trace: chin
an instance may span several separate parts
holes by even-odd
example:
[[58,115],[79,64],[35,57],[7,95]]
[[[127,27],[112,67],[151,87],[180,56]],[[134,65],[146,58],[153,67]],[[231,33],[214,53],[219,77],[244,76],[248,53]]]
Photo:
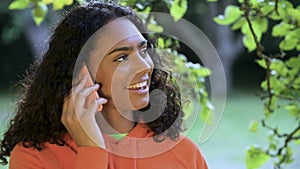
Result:
[[134,110],[139,110],[144,108],[148,106],[149,104],[150,98],[148,93],[147,95],[139,96],[134,95],[129,97],[130,98],[126,101],[129,102],[127,101],[131,102],[128,104],[131,105],[131,109]]
[[133,104],[134,110],[140,110],[146,108],[147,108],[147,107],[149,104],[149,102],[145,102],[137,104],[135,102],[134,106]]

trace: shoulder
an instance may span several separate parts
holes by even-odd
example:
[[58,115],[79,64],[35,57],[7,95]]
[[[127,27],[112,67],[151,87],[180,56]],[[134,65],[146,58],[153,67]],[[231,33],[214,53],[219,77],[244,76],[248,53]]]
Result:
[[199,153],[200,151],[199,147],[196,144],[196,143],[189,138],[185,136],[181,135],[180,136],[178,142],[178,144],[174,147],[173,151],[176,151],[182,153],[188,154],[192,154]]
[[10,156],[12,157],[10,158],[19,157],[21,155],[25,155],[27,156],[34,157],[36,153],[40,152],[40,151],[32,147],[28,148],[24,147],[22,143],[20,143],[16,145],[15,146],[12,151]]
[[29,167],[38,168],[42,168],[40,159],[39,158],[36,153],[38,152],[38,150],[31,148],[26,148],[20,143],[13,148],[13,149],[10,156],[9,164],[10,168],[31,168]]
[[[46,143],[41,144],[42,146],[42,150],[36,150],[38,149],[32,147],[28,148],[24,147],[22,143],[17,144],[12,151],[10,157],[9,164],[10,168],[43,168],[47,167],[52,168],[60,168],[57,166],[67,165],[71,162],[76,159],[76,154],[72,149],[71,147],[66,145],[62,146],[45,142]],[[61,160],[68,156],[68,160]]]
[[188,168],[206,169],[208,168],[205,160],[203,155],[202,154],[198,145],[189,138],[181,135],[178,141],[178,144],[171,150],[176,159],[180,160],[183,163],[187,166],[189,166]]

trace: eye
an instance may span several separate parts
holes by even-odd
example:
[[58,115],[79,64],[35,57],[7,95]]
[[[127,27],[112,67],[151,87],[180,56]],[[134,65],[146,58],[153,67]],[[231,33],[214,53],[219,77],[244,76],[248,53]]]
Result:
[[122,55],[121,55],[116,59],[112,61],[116,62],[122,62],[128,60],[128,55],[124,54]]
[[139,51],[139,54],[143,57],[149,56],[148,55],[147,48],[143,48],[143,49]]

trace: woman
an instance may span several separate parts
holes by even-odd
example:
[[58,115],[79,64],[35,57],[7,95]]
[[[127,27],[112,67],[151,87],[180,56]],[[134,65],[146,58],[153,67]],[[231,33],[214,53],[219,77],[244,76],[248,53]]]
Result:
[[[153,42],[146,33],[146,29],[142,22],[131,9],[111,3],[92,2],[84,6],[77,7],[69,12],[56,28],[49,43],[49,48],[42,60],[26,78],[24,98],[20,101],[16,114],[2,140],[0,158],[3,164],[8,164],[6,157],[10,156],[9,168],[93,168],[97,169],[138,168],[172,168],[203,169],[207,168],[205,161],[195,144],[179,134],[182,130],[181,125],[184,114],[181,107],[180,94],[170,75],[160,67],[158,55],[151,50],[154,46]],[[150,93],[157,92],[156,96]],[[90,84],[93,80],[96,84]],[[157,96],[161,96],[157,102]]]

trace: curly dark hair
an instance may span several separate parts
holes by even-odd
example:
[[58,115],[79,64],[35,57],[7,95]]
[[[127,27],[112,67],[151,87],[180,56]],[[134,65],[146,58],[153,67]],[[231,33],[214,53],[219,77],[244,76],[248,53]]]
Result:
[[[49,42],[49,47],[40,63],[35,63],[34,69],[27,74],[22,84],[25,91],[23,97],[18,104],[15,117],[10,121],[10,125],[1,142],[0,160],[2,164],[8,164],[7,158],[16,144],[21,143],[24,147],[28,148],[32,147],[38,150],[42,150],[44,141],[61,146],[65,144],[64,137],[67,131],[61,121],[61,117],[64,98],[69,95],[72,87],[72,80],[75,63],[78,56],[82,48],[87,41],[94,33],[111,20],[121,17],[126,16],[131,20],[148,41],[148,46],[153,48],[154,42],[146,32],[146,28],[142,21],[131,8],[121,6],[115,3],[108,3],[92,2],[85,5],[76,7],[68,12],[64,18],[57,26]],[[183,114],[178,87],[174,84],[170,73],[160,68],[160,61],[157,54],[154,53],[150,54],[155,66],[152,74],[150,90],[159,89],[164,92],[167,97],[166,107],[161,115],[156,119],[146,124],[154,131],[154,141],[161,141],[168,137],[175,141],[178,137],[181,130]]]

